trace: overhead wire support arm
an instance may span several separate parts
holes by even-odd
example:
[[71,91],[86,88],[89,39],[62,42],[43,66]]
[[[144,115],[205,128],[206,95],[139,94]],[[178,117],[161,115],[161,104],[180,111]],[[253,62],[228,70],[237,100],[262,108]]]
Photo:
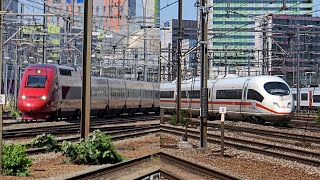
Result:
[[25,23],[25,25],[21,27],[10,37],[3,43],[3,47],[5,45],[13,38],[27,25]]

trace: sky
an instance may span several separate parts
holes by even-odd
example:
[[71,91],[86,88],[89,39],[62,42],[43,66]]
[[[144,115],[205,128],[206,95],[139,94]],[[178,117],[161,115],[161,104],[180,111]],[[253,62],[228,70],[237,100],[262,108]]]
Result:
[[[194,2],[195,4],[196,0],[183,0],[183,5],[182,9],[183,19],[186,20],[196,20],[196,15],[197,15],[196,11],[197,11],[195,6],[194,8]],[[177,19],[178,17],[178,3],[176,3],[160,11],[160,18],[161,22],[164,20],[173,19]],[[170,4],[177,1],[178,0],[160,0],[160,8],[162,8],[169,4]]]

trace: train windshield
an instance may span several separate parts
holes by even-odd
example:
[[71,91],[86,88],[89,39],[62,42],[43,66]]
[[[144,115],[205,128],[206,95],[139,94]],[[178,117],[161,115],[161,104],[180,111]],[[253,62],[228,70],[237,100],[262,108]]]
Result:
[[37,88],[44,88],[45,86],[46,81],[47,77],[46,76],[30,75],[29,74],[27,82],[26,87]]
[[272,95],[277,95],[281,96],[285,95],[289,95],[290,93],[289,87],[285,84],[281,82],[269,82],[265,84],[264,87],[267,92]]

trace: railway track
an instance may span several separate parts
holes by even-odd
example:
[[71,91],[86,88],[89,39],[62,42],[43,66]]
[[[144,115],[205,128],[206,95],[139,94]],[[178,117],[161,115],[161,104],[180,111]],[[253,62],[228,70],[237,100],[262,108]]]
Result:
[[[273,140],[280,142],[284,142],[279,140],[279,139],[295,141],[299,141],[298,142],[302,141],[307,143],[311,143],[320,144],[320,137],[311,136],[292,133],[275,131],[269,130],[259,129],[243,127],[237,127],[230,125],[225,125],[224,128],[229,131],[235,132],[248,133],[254,135],[258,135],[264,137],[271,137],[275,139]],[[220,125],[218,124],[208,123],[209,130],[220,131]],[[286,143],[288,142],[286,141],[285,141]]]
[[[194,173],[200,176],[209,178],[210,179],[216,178],[217,179],[239,179],[238,177],[232,176],[216,170],[212,169],[206,167],[174,156],[161,152],[148,155],[142,157],[123,162],[110,166],[101,168],[97,170],[92,171],[83,173],[78,175],[67,178],[67,180],[90,179],[103,179],[108,177],[112,177],[116,174],[122,174],[120,172],[133,166],[138,166],[139,164],[146,163],[154,160],[151,159],[157,158],[160,159],[161,163],[169,163],[181,169],[190,173]],[[157,168],[134,177],[134,179],[141,179],[155,175],[160,174],[162,178],[181,179],[180,177],[167,170],[159,169]]]
[[[149,115],[141,115],[137,114],[135,115],[125,115],[115,116],[111,116],[107,118],[98,118],[100,117],[91,118],[91,121],[95,121],[108,122],[113,123],[111,122],[118,121],[123,122],[125,118],[126,119],[131,118],[133,121],[136,117],[136,119],[147,119],[151,117],[156,117],[158,118],[160,116],[151,114]],[[5,120],[3,123],[3,126],[8,126],[20,124],[38,124],[45,123],[49,123],[51,122],[46,120],[28,121],[9,120]],[[60,121],[63,121],[68,122],[72,124],[79,124],[81,120],[77,119],[64,119]],[[57,120],[56,122],[58,122]]]
[[[62,134],[74,134],[79,133],[80,129],[80,124],[73,124],[69,125],[63,125],[51,126],[39,127],[35,127],[20,129],[9,129],[4,131],[2,136],[6,139],[21,138],[34,137],[41,134],[46,133],[55,134],[53,135]],[[144,120],[145,121],[150,121],[158,119],[158,117],[154,116],[153,116],[143,119],[138,118],[128,119],[115,119],[111,121],[92,121],[90,126],[90,130],[93,131],[97,129],[108,131],[116,130],[121,129],[129,129],[133,126],[131,125],[127,126],[103,127],[105,125],[130,123]],[[155,124],[150,124],[150,125],[159,127],[159,123]]]
[[205,178],[212,179],[212,178],[223,179],[228,179],[232,180],[239,179],[239,178],[222,172],[209,168],[205,166],[200,165],[193,162],[182,159],[168,154],[161,152],[163,153],[160,153],[161,162],[165,163],[163,164],[169,163],[167,164],[173,165],[179,167],[179,168],[191,173],[196,174]]
[[[281,158],[301,163],[319,167],[320,165],[320,153],[305,150],[295,149],[287,147],[265,143],[258,142],[246,140],[238,138],[229,137],[225,136],[225,146],[236,148],[257,153],[264,154],[269,156]],[[185,129],[181,129],[176,127],[161,125],[161,132],[167,133],[175,135],[180,135],[184,133]],[[220,136],[218,135],[208,134],[208,142],[216,144],[220,144]],[[199,140],[199,131],[188,130],[188,137],[194,139]]]

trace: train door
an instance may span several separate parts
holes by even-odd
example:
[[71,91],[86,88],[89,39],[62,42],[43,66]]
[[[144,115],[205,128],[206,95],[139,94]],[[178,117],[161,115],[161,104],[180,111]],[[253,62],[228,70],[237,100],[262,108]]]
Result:
[[247,119],[249,108],[247,101],[248,83],[249,84],[250,79],[248,79],[244,82],[242,90],[242,94],[240,106],[240,112],[241,116],[245,119]]
[[218,113],[218,109],[215,109],[214,111],[214,101],[216,98],[216,94],[214,90],[214,85],[220,80],[217,80],[211,84],[208,84],[209,91],[208,104],[208,110],[209,116],[213,116],[214,117],[219,115]]
[[308,97],[309,102],[308,104],[309,106],[309,110],[313,110],[312,109],[313,103],[312,105],[313,97],[312,99],[313,95],[313,92],[311,91],[309,91],[309,99]]

